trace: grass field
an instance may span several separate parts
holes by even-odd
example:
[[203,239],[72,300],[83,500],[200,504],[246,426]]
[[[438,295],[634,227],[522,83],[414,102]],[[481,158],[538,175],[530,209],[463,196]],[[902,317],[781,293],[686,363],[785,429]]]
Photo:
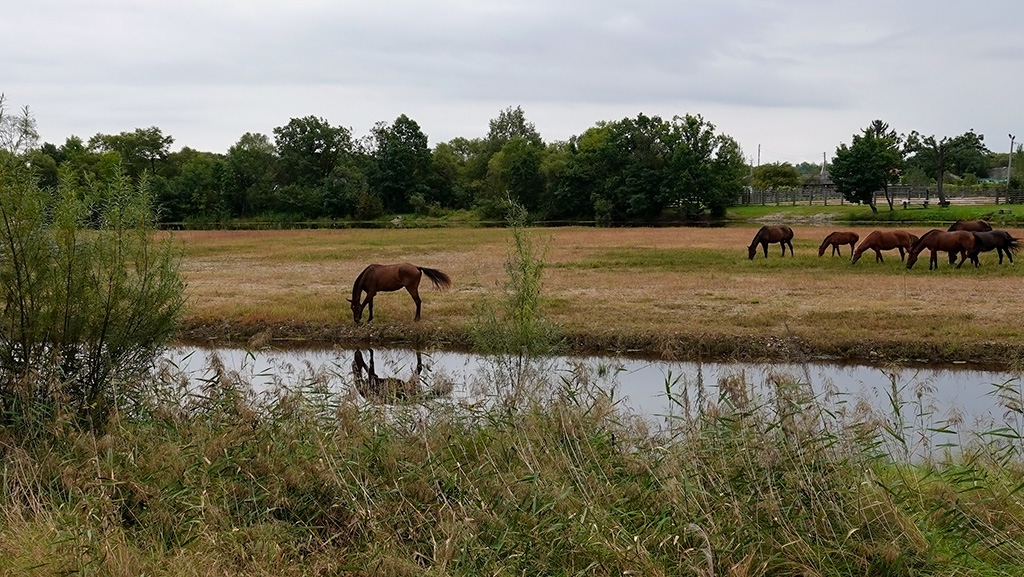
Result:
[[[851,266],[848,246],[841,257],[817,256],[817,246],[831,230],[854,230],[864,238],[874,226],[795,225],[795,257],[780,258],[778,245],[771,246],[768,258],[747,259],[747,247],[758,225],[719,228],[536,228],[529,231],[534,241],[545,248],[544,313],[562,328],[568,351],[627,350],[674,358],[784,358],[821,356],[863,360],[912,359],[1014,363],[1024,358],[1024,331],[1019,320],[1024,289],[1022,263],[998,265],[995,253],[982,254],[982,267],[955,269],[944,262],[938,270],[929,271],[925,257],[910,271],[903,266],[896,251],[885,253],[885,263],[876,263],[870,253]],[[191,341],[245,341],[258,335],[276,340],[340,343],[374,341],[398,344],[416,340],[457,347],[467,345],[474,304],[495,295],[504,281],[510,231],[493,228],[264,231],[190,231],[175,233],[185,249],[184,266],[191,306],[182,338]],[[347,303],[353,280],[366,264],[402,261],[440,269],[453,277],[454,289],[441,294],[423,285],[423,321],[413,324],[414,303],[405,292],[378,294],[373,324],[354,325]],[[933,226],[904,226],[919,235]],[[1015,237],[1024,237],[1024,229],[1010,229]]]

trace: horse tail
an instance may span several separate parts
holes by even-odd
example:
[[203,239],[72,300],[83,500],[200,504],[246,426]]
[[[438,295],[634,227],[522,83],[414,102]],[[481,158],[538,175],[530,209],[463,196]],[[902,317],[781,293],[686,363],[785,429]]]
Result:
[[1007,246],[1003,249],[1015,254],[1021,249],[1021,243],[1022,239],[1015,238],[1009,235]]
[[440,290],[450,288],[452,283],[451,278],[446,274],[439,270],[426,267],[416,267],[430,279],[435,287]]

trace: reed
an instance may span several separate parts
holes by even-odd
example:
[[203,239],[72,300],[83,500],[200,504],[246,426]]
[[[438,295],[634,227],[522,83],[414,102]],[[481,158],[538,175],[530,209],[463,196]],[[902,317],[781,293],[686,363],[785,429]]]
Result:
[[964,432],[965,443],[921,454],[913,440],[939,426],[925,409],[928,389],[894,383],[891,410],[879,412],[813,391],[804,379],[780,373],[756,384],[741,373],[707,384],[699,374],[669,377],[665,388],[676,409],[660,422],[629,414],[618,401],[612,368],[583,365],[549,376],[511,411],[489,390],[476,400],[444,398],[390,406],[370,405],[356,394],[345,372],[307,368],[261,392],[214,356],[199,383],[168,366],[143,388],[152,394],[122,408],[104,434],[65,426],[45,445],[2,445],[0,571],[7,574],[292,575],[535,575],[809,575],[1015,575],[1024,564],[1024,516],[1018,497],[1022,468],[1020,382],[1000,384],[992,389],[1009,409],[1007,421],[975,435]]

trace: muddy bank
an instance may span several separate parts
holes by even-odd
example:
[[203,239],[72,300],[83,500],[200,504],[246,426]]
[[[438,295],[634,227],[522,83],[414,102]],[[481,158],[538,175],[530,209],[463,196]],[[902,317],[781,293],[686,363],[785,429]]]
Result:
[[[572,355],[617,354],[666,360],[801,362],[805,360],[829,360],[858,363],[910,362],[931,363],[969,363],[988,366],[1013,367],[1024,365],[1024,343],[932,340],[904,341],[895,339],[845,340],[822,342],[799,337],[754,337],[720,334],[623,334],[610,330],[597,334],[565,333],[560,353]],[[292,323],[235,322],[224,320],[186,323],[178,335],[177,342],[207,346],[237,346],[255,349],[267,346],[278,348],[380,346],[421,347],[468,352],[472,347],[469,331],[452,330],[428,325],[400,325],[296,322]]]

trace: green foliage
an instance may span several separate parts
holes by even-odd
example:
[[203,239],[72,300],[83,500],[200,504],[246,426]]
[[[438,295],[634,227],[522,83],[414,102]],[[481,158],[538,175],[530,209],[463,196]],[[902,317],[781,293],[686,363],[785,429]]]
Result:
[[987,163],[984,156],[989,153],[983,142],[984,137],[970,130],[964,134],[953,137],[945,137],[938,139],[934,136],[924,136],[916,131],[907,136],[905,150],[909,156],[907,161],[908,165],[915,167],[932,176],[935,180],[940,205],[944,206],[948,205],[944,192],[944,185],[948,171],[952,170],[958,174],[973,173],[977,176],[987,176]]
[[125,175],[95,190],[82,190],[70,175],[52,192],[39,189],[29,174],[13,165],[0,165],[0,288],[5,305],[0,315],[0,419],[15,426],[32,425],[33,415],[43,415],[44,421],[62,414],[87,426],[101,427],[113,406],[150,366],[155,355],[172,335],[184,306],[184,286],[178,270],[178,257],[168,238],[160,241],[153,233],[152,202],[144,181],[134,186]]
[[512,236],[505,268],[507,277],[498,302],[485,301],[476,309],[472,333],[475,350],[485,354],[510,354],[520,356],[532,357],[553,352],[558,339],[556,327],[542,314],[542,279],[545,266],[543,248],[539,248],[525,226],[528,214],[522,206],[510,200],[506,203],[509,229]]
[[884,190],[892,210],[892,202],[888,194],[888,185],[896,182],[903,163],[903,156],[899,146],[899,139],[894,132],[888,130],[888,125],[880,121],[876,120],[859,135],[855,135],[849,148],[844,142],[837,150],[829,173],[836,185],[836,189],[850,202],[858,202],[869,205],[873,212],[877,210],[875,205],[874,196],[876,192]]
[[801,183],[801,173],[794,166],[787,162],[775,163],[761,165],[753,169],[753,175],[752,186],[757,189],[768,190],[779,188],[786,188],[799,186]]

